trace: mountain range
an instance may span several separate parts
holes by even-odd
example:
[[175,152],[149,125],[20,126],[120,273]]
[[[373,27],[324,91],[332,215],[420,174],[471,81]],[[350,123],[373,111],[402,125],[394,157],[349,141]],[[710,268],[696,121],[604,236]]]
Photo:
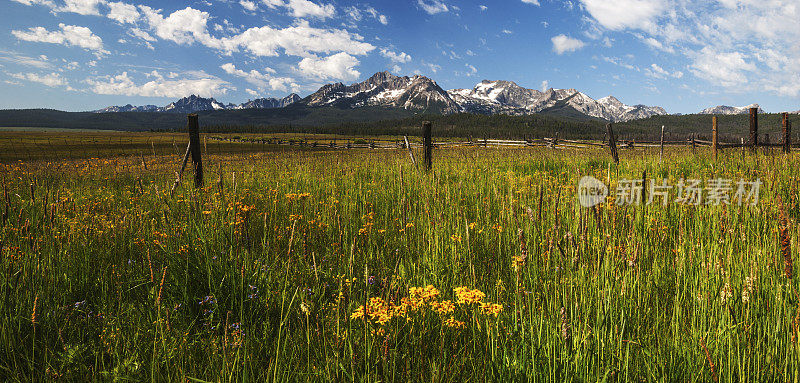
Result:
[[713,114],[730,115],[749,114],[750,108],[757,108],[759,113],[764,113],[763,109],[757,104],[752,104],[747,106],[738,107],[723,105],[707,108],[701,111],[699,114]]
[[[397,76],[387,72],[378,72],[363,82],[347,85],[340,82],[326,85],[303,99],[295,93],[281,99],[273,98],[260,98],[240,104],[224,104],[214,99],[195,96],[186,97],[162,107],[153,105],[139,106],[111,106],[94,112],[100,113],[121,112],[159,112],[188,113],[213,110],[264,109],[284,108],[288,106],[331,107],[342,109],[354,109],[364,107],[380,107],[401,109],[418,113],[451,114],[463,112],[488,115],[501,114],[521,116],[536,114],[549,114],[584,119],[600,119],[613,122],[621,122],[668,114],[661,106],[627,105],[611,95],[596,100],[575,89],[548,89],[544,91],[524,88],[512,81],[495,81],[483,80],[470,89],[443,90],[434,80],[424,76]],[[699,114],[747,114],[750,107],[759,107],[754,104],[745,107],[717,106],[703,110]]]
[[259,109],[281,108],[296,102],[301,99],[297,94],[293,93],[288,96],[281,99],[271,98],[261,98],[249,101],[238,105],[230,103],[225,105],[212,98],[205,98],[194,95],[180,99],[163,107],[159,107],[154,105],[136,106],[129,104],[122,106],[110,106],[93,112],[100,113],[129,112],[160,112],[183,113],[192,113],[200,111],[213,110]]

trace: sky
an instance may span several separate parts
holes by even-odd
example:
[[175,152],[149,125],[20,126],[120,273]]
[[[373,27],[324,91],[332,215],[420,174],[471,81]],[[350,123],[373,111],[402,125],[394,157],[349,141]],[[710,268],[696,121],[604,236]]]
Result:
[[384,69],[396,75],[426,75],[445,89],[470,88],[482,80],[511,80],[529,89],[575,88],[596,99],[612,94],[626,104],[662,105],[669,113],[694,113],[711,106],[760,104],[768,113],[800,110],[800,0],[479,0],[186,0],[154,1],[128,0],[0,0],[0,108],[49,108],[71,111],[93,110],[112,105],[163,105],[192,93],[234,104],[261,97],[283,97],[294,91],[304,97],[328,82],[359,82]]

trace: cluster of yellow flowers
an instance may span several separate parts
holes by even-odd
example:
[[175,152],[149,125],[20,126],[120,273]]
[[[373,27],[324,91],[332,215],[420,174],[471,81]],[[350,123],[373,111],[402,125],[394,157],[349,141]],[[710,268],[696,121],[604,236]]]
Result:
[[285,194],[285,196],[289,201],[302,200],[309,198],[312,195],[309,193],[289,193]]
[[[431,284],[424,287],[409,287],[409,297],[402,298],[400,304],[395,306],[394,302],[388,302],[378,297],[371,298],[366,306],[362,305],[354,311],[350,318],[353,320],[368,317],[368,319],[380,325],[387,324],[393,317],[401,317],[411,322],[410,313],[426,307],[442,316],[454,313],[456,308],[456,304],[478,304],[481,313],[497,317],[503,309],[502,305],[489,302],[482,302],[486,295],[478,289],[472,290],[463,286],[453,289],[457,297],[457,303],[450,300],[437,300],[442,293]],[[455,328],[464,328],[464,322],[458,322],[452,315],[447,319],[443,320],[444,325]]]
[[485,293],[477,289],[472,290],[466,287],[462,286],[454,289],[457,299],[457,303],[462,304],[467,304],[480,303],[485,297]]

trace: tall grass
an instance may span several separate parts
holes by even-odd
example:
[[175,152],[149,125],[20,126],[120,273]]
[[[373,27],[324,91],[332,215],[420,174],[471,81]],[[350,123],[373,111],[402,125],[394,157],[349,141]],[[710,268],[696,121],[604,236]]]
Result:
[[[215,174],[203,189],[193,190],[187,182],[169,198],[176,158],[138,158],[2,165],[9,210],[0,234],[0,380],[309,381],[642,381],[794,381],[799,379],[797,329],[800,306],[793,275],[784,276],[784,259],[794,251],[798,211],[797,168],[800,163],[794,156],[726,153],[716,163],[710,153],[672,152],[659,164],[656,152],[624,152],[620,166],[609,162],[606,152],[468,148],[436,150],[433,173],[416,170],[402,151],[294,152],[213,156],[208,159]],[[577,180],[587,173],[614,186],[618,180],[640,178],[645,170],[649,179],[720,178],[762,180],[761,200],[756,206],[614,205],[584,209],[577,203]]]

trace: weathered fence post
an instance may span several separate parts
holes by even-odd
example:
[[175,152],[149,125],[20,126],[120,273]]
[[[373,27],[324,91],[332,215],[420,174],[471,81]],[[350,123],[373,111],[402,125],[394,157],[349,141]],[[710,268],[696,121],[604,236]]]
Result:
[[194,113],[187,115],[188,121],[189,139],[190,143],[189,143],[192,159],[195,169],[195,187],[199,188],[203,186],[203,172],[200,143],[198,115]]
[[431,123],[428,121],[424,121],[422,124],[423,130],[424,160],[425,166],[427,170],[432,170],[432,152]]
[[713,116],[712,119],[712,143],[713,151],[715,159],[717,158],[718,148],[718,121],[717,116]]
[[664,131],[665,127],[663,124],[661,128],[660,143],[660,151],[659,160],[661,163],[663,159],[664,145]]
[[609,145],[614,162],[618,164],[619,162],[615,139],[613,132],[612,124],[608,123],[606,126],[608,137]]
[[791,149],[791,140],[790,135],[791,127],[790,122],[788,119],[788,113],[784,112],[782,115],[783,142],[783,149],[784,153],[789,153]]
[[750,122],[750,139],[751,151],[755,151],[758,144],[758,115],[757,117],[758,108],[749,108]]
[[182,163],[181,167],[179,172],[176,172],[176,179],[170,191],[171,196],[174,192],[175,188],[180,184],[183,172],[188,162],[189,157],[191,156],[195,169],[195,187],[202,187],[203,181],[203,172],[201,158],[201,152],[199,134],[199,126],[197,114],[189,114],[187,117],[188,121],[187,126],[189,133],[189,142]]

